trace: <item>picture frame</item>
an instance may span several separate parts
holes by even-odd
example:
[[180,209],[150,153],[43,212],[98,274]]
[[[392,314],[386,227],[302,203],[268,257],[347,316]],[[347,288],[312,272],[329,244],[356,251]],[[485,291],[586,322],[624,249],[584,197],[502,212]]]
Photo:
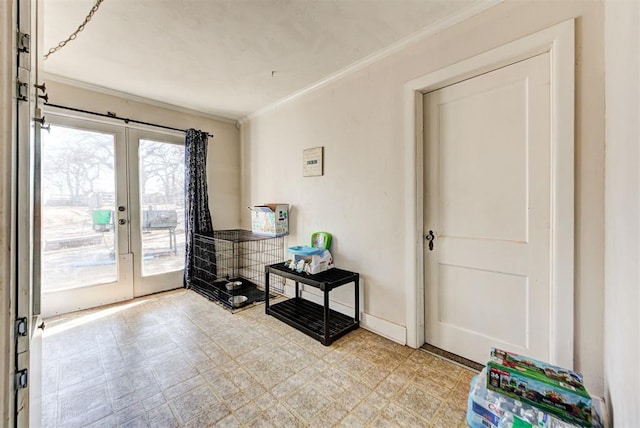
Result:
[[324,175],[323,163],[324,151],[324,147],[322,146],[320,147],[316,147],[303,150],[303,177],[322,176]]

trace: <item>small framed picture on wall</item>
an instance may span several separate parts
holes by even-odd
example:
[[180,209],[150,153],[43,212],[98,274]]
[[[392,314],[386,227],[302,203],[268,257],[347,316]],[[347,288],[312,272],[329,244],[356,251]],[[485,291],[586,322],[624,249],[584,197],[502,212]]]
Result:
[[314,147],[316,148],[305,149],[303,152],[303,177],[318,176],[322,176],[324,171],[323,170],[323,151],[324,147]]

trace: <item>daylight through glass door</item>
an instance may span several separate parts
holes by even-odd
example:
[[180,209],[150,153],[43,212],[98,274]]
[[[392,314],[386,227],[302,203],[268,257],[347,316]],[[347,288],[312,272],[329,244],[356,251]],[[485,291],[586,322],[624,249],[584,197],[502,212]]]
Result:
[[185,204],[184,187],[184,147],[180,145],[143,139],[140,138],[138,155],[139,161],[139,175],[142,249],[142,275],[147,276],[182,270],[184,266],[184,245],[185,241],[184,224],[184,208]]
[[42,292],[60,289],[115,282],[117,278],[117,236],[114,221],[116,187],[115,162],[115,138],[112,134],[52,125],[49,133],[42,133],[42,180],[41,184],[42,216],[41,236],[43,249],[42,258]]
[[42,294],[44,313],[48,316],[89,308],[181,287],[184,262],[184,139],[183,135],[137,129],[50,114],[51,131],[42,135],[40,195],[42,218],[40,231],[42,245]]

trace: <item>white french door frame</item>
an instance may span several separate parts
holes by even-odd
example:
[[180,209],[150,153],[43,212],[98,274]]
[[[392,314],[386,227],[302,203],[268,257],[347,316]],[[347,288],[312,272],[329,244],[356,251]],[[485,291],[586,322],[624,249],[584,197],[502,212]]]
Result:
[[482,74],[543,53],[548,52],[551,59],[551,150],[552,154],[551,265],[551,341],[550,345],[551,363],[573,368],[574,356],[574,108],[574,91],[575,23],[572,19],[410,81],[404,85],[405,209],[406,289],[406,317],[407,345],[416,348],[425,343],[425,332],[423,206],[424,192],[423,186],[424,168],[423,94]]
[[[178,131],[164,130],[160,132],[144,125],[123,125],[118,121],[107,118],[98,119],[94,116],[88,114],[75,112],[71,114],[63,109],[48,106],[45,112],[51,124],[92,131],[111,133],[116,137],[116,153],[117,193],[122,196],[116,206],[123,205],[126,211],[120,212],[116,209],[116,221],[123,218],[126,222],[126,226],[115,224],[118,229],[118,243],[126,243],[126,248],[122,248],[119,257],[118,283],[126,283],[128,290],[124,290],[119,285],[102,294],[98,285],[74,288],[62,294],[43,293],[44,306],[50,308],[52,304],[61,309],[52,313],[46,309],[45,316],[108,304],[181,287],[183,279],[183,270],[144,276],[142,270],[142,232],[140,200],[139,165],[138,152],[140,139],[184,146],[184,134]],[[81,301],[73,303],[76,295]]]
[[[123,206],[127,209],[123,212],[115,211],[114,227],[116,228],[116,242],[117,276],[115,282],[83,286],[66,289],[48,291],[42,290],[42,303],[43,313],[45,317],[103,305],[126,300],[133,299],[133,256],[130,249],[129,230],[130,225],[128,208],[130,204],[128,193],[129,182],[126,133],[125,128],[98,122],[90,122],[80,119],[56,115],[48,112],[47,117],[50,124],[66,127],[114,135],[114,144],[116,191],[116,206]],[[117,224],[120,219],[125,220],[125,224]]]
[[127,129],[128,148],[129,168],[130,203],[129,208],[131,236],[140,238],[131,240],[131,250],[133,254],[140,255],[135,258],[133,267],[134,279],[134,297],[175,289],[177,284],[182,287],[183,277],[183,270],[179,270],[152,275],[143,275],[142,242],[142,227],[141,223],[142,213],[140,197],[139,164],[139,140],[150,140],[168,144],[173,144],[184,147],[184,135],[174,132],[156,132],[143,129]]

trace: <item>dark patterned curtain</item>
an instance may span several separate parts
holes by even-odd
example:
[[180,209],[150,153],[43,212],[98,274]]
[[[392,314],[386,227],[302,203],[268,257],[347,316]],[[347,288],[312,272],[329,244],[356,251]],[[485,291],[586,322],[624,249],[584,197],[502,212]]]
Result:
[[208,138],[208,133],[189,128],[186,133],[185,146],[185,232],[186,245],[185,252],[184,286],[189,288],[194,268],[194,244],[195,234],[201,234],[212,235],[213,229],[211,215],[209,210],[206,171],[207,148]]

